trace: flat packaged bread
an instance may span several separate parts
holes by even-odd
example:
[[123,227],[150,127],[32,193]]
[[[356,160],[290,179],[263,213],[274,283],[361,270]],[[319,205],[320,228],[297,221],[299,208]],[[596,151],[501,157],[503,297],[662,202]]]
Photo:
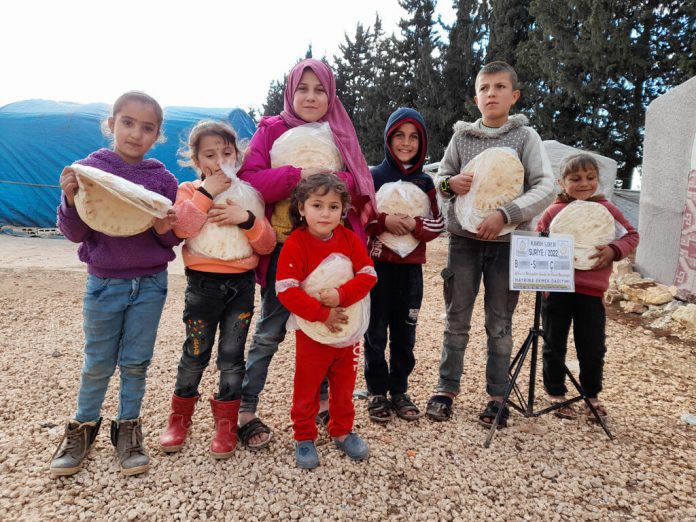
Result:
[[345,167],[339,150],[334,141],[332,133],[328,122],[321,123],[310,123],[289,129],[275,141],[270,151],[271,166],[275,168],[284,165],[289,165],[299,168],[314,168],[334,172],[343,171]]
[[[252,254],[253,250],[244,231],[235,225],[206,222],[197,235],[186,240],[186,244],[191,251],[203,256],[228,261],[246,258]],[[232,181],[231,187],[214,197],[214,203],[225,203],[228,199],[253,214],[258,219],[264,219],[264,202],[262,196],[249,184],[239,179],[236,175],[237,168],[223,164],[221,168]]]
[[[294,329],[293,319],[302,331],[313,340],[326,345],[339,348],[349,346],[360,341],[369,326],[370,302],[368,294],[365,298],[346,308],[345,313],[348,317],[348,323],[341,326],[342,330],[337,333],[332,333],[323,322],[311,322],[293,314],[288,324],[288,329]],[[338,287],[354,277],[351,259],[342,254],[331,254],[300,284],[301,288],[311,296],[318,299],[320,291],[324,289]]]
[[589,256],[597,252],[595,247],[611,243],[616,237],[616,228],[614,218],[607,208],[598,202],[582,201],[578,200],[570,203],[554,217],[549,228],[550,233],[573,235],[574,243],[574,268],[578,270],[590,270],[596,261],[596,257],[590,260]]
[[[432,215],[429,197],[420,188],[412,183],[400,180],[383,184],[376,194],[377,212],[389,214],[403,214],[413,217],[427,217]],[[391,250],[403,258],[407,256],[418,246],[419,242],[412,234],[396,235],[389,232],[384,232],[377,237]]]
[[93,167],[77,164],[70,165],[75,172],[79,189],[75,196],[75,206],[82,220],[92,229],[114,237],[124,237],[136,235],[150,228],[157,218],[164,218],[172,204],[170,200],[163,196],[125,179]]
[[[524,178],[524,168],[515,150],[507,147],[492,147],[481,152],[465,166],[462,172],[473,172],[473,178],[470,191],[466,194],[456,197],[454,204],[454,212],[463,229],[475,234],[479,226],[486,217],[505,204],[510,202],[522,194]],[[516,224],[505,224],[499,235],[506,235],[516,228]]]

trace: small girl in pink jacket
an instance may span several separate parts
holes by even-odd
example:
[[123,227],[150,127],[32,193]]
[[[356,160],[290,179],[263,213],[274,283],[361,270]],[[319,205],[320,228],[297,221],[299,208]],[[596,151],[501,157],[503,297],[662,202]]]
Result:
[[[594,195],[598,187],[599,170],[597,162],[590,154],[582,153],[566,157],[560,165],[561,175],[559,182],[563,190],[554,203],[545,211],[537,225],[537,231],[548,231],[553,218],[574,200],[593,201],[605,206],[616,220],[626,231],[623,236],[606,245],[596,246],[596,253],[589,257],[597,260],[590,270],[575,270],[575,293],[548,293],[542,302],[543,336],[543,382],[552,402],[561,403],[565,401],[565,360],[569,330],[572,321],[575,345],[580,368],[580,383],[590,401],[600,416],[605,417],[608,413],[597,397],[602,388],[605,347],[605,328],[606,316],[603,301],[603,296],[608,287],[613,262],[625,258],[636,249],[639,239],[638,233],[617,207],[600,195]],[[566,419],[576,419],[579,413],[570,405],[565,405],[554,411],[555,416]]]

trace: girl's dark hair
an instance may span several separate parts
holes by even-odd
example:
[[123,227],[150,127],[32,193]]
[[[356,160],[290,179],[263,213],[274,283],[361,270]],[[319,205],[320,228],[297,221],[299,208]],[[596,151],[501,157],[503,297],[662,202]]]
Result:
[[129,102],[135,101],[152,106],[156,115],[158,127],[157,134],[158,134],[157,143],[164,143],[166,139],[163,133],[162,127],[164,116],[162,107],[153,97],[141,91],[128,91],[117,98],[113,105],[109,115],[101,124],[102,133],[109,139],[113,137],[110,129],[108,123],[109,118],[115,118],[117,114],[121,111],[124,105]]
[[305,225],[299,210],[306,200],[310,198],[312,194],[317,193],[322,196],[330,192],[334,192],[339,195],[342,206],[343,216],[345,219],[350,203],[350,196],[345,183],[332,173],[315,174],[301,180],[295,188],[291,197],[290,214],[290,218],[293,230]]
[[200,175],[203,180],[204,175],[197,166],[196,161],[197,156],[200,150],[200,143],[204,137],[213,136],[218,136],[227,144],[232,145],[236,152],[237,163],[241,162],[242,158],[237,135],[231,125],[224,121],[202,120],[195,125],[190,131],[187,142],[180,147],[177,154],[183,159],[177,160],[180,166],[194,168]]

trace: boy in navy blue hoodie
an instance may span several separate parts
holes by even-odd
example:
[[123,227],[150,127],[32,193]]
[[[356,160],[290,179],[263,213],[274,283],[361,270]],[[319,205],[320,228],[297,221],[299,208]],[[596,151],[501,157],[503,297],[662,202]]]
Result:
[[[425,261],[426,243],[436,238],[444,229],[444,222],[438,206],[433,179],[422,170],[425,159],[427,141],[424,120],[418,112],[409,108],[399,108],[389,117],[384,133],[385,158],[381,164],[371,169],[376,193],[385,184],[399,181],[412,183],[426,194],[430,204],[431,217],[410,217],[405,214],[388,214],[378,211],[378,218],[368,224],[366,231],[369,238],[368,249],[378,275],[378,281],[371,293],[371,314],[369,327],[365,336],[365,377],[369,394],[368,412],[371,420],[378,422],[388,422],[392,411],[405,420],[414,420],[420,416],[420,411],[407,394],[408,378],[415,365],[414,350],[417,319],[423,295],[422,265]],[[378,237],[386,232],[399,236],[410,234],[418,241],[417,247],[403,258],[388,247]],[[386,360],[385,353],[388,337],[390,350],[389,365]]]

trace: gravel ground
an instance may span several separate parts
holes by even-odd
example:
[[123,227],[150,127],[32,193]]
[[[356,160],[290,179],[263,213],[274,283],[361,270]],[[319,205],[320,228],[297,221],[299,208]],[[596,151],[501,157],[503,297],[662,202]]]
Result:
[[[0,511],[2,520],[279,520],[475,520],[496,516],[509,520],[696,520],[696,428],[679,420],[683,412],[695,413],[696,350],[693,341],[682,335],[657,335],[633,322],[615,320],[616,314],[609,314],[604,400],[616,440],[610,441],[600,428],[586,420],[562,421],[548,415],[531,419],[512,413],[510,427],[499,432],[489,449],[482,448],[486,433],[475,421],[485,402],[485,339],[481,304],[477,305],[460,396],[451,422],[434,423],[423,417],[414,423],[396,419],[384,427],[368,421],[363,400],[356,400],[356,429],[371,446],[370,460],[357,464],[340,455],[323,431],[318,442],[321,466],[312,472],[295,469],[289,414],[293,365],[293,341],[290,335],[273,361],[258,413],[276,431],[270,447],[257,453],[241,447],[230,460],[214,461],[206,452],[213,425],[209,407],[202,403],[195,415],[192,435],[182,452],[167,456],[156,450],[158,433],[165,424],[183,333],[181,321],[185,281],[179,269],[172,270],[169,297],[163,315],[143,409],[144,429],[153,464],[147,475],[121,478],[108,437],[108,422],[116,415],[117,378],[113,379],[103,409],[105,423],[82,471],[71,478],[52,479],[46,468],[61,437],[65,420],[73,413],[82,352],[81,305],[86,273],[58,263],[50,248],[66,249],[62,240],[40,248],[41,261],[32,263],[19,249],[29,241],[12,238],[0,241],[0,340]],[[446,237],[432,243],[425,271],[426,292],[419,322],[416,368],[411,379],[411,395],[423,408],[436,382],[443,326],[440,270],[446,259]],[[533,294],[524,293],[515,315],[515,346],[522,344],[533,319]],[[215,391],[216,373],[210,368],[204,376],[201,392],[205,398]],[[526,372],[518,382],[528,383]],[[365,388],[361,376],[356,387]],[[545,404],[540,395],[537,410]]]

